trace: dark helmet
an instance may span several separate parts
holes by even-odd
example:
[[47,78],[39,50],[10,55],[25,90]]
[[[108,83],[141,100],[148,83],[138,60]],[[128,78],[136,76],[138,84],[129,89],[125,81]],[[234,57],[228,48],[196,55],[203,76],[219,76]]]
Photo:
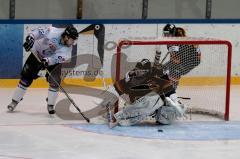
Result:
[[163,34],[166,35],[170,35],[175,36],[176,34],[176,26],[173,24],[166,24],[163,29]]
[[63,35],[66,35],[75,40],[78,38],[79,34],[76,28],[72,26],[68,26],[63,33]]
[[139,69],[144,69],[148,70],[151,69],[151,62],[147,59],[142,59],[141,62],[137,62],[136,66],[135,67]]

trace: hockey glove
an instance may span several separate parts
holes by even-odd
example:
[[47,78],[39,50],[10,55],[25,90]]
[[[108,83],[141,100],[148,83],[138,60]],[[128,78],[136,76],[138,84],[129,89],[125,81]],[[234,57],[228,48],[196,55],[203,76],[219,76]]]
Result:
[[43,67],[46,68],[49,66],[49,60],[47,58],[43,58],[41,61]]
[[26,38],[26,40],[24,44],[23,43],[23,47],[24,47],[26,51],[30,51],[30,50],[33,46],[35,41],[33,37],[30,35],[29,34]]

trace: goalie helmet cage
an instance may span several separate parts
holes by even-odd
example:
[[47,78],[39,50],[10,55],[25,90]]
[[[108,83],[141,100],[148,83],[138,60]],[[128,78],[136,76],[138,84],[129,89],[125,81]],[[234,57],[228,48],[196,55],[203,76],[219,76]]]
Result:
[[[197,38],[178,38],[166,39],[162,38],[161,40],[144,40],[140,41],[128,40],[119,41],[117,49],[117,54],[115,55],[116,61],[115,80],[117,81],[124,78],[125,73],[133,68],[137,62],[144,58],[149,58],[152,51],[151,62],[154,62],[154,58],[157,46],[160,46],[161,56],[162,59],[166,58],[165,63],[170,57],[167,54],[167,45],[174,45],[178,46],[183,45],[189,45],[198,46],[201,51],[201,61],[199,65],[185,75],[181,76],[179,84],[176,91],[179,96],[186,96],[191,98],[189,103],[191,113],[196,114],[208,115],[217,117],[223,119],[227,121],[229,120],[230,86],[231,74],[231,62],[232,46],[229,41],[211,39]],[[186,57],[191,53],[185,51]],[[116,108],[115,112],[117,112],[119,105]],[[131,67],[127,66],[132,62]],[[151,50],[146,48],[151,47]]]

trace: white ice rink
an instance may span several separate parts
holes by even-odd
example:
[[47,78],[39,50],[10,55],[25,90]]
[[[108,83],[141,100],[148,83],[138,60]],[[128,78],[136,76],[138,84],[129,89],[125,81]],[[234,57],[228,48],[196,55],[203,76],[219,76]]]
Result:
[[[6,107],[10,102],[14,89],[0,89],[1,102],[0,113],[0,159],[240,159],[240,139],[232,140],[186,140],[156,139],[138,138],[126,136],[121,136],[87,131],[68,126],[72,124],[86,123],[84,121],[76,120],[63,120],[57,116],[51,117],[47,114],[45,97],[46,99],[47,89],[29,89],[23,100],[18,106],[14,113],[8,113]],[[230,115],[230,121],[236,122],[240,121],[240,86],[231,86],[231,92]],[[93,102],[87,97],[73,98],[80,104],[84,106],[90,105]],[[60,93],[60,99],[64,97],[64,95]],[[200,131],[198,135],[202,135]],[[239,134],[240,132],[235,132]]]

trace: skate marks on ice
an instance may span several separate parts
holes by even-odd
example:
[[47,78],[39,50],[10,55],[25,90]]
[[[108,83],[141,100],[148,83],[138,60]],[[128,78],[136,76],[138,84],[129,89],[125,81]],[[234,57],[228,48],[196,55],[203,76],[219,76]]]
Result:
[[107,125],[87,124],[74,124],[68,125],[69,127],[83,131],[87,131],[90,132],[110,135],[130,137],[150,139],[173,140],[240,140],[240,122],[238,121],[224,122],[226,121],[205,121],[203,122],[199,121],[194,122],[188,122],[176,123],[172,125],[165,125],[145,124],[141,124],[134,126],[124,127],[118,126],[110,130]]

